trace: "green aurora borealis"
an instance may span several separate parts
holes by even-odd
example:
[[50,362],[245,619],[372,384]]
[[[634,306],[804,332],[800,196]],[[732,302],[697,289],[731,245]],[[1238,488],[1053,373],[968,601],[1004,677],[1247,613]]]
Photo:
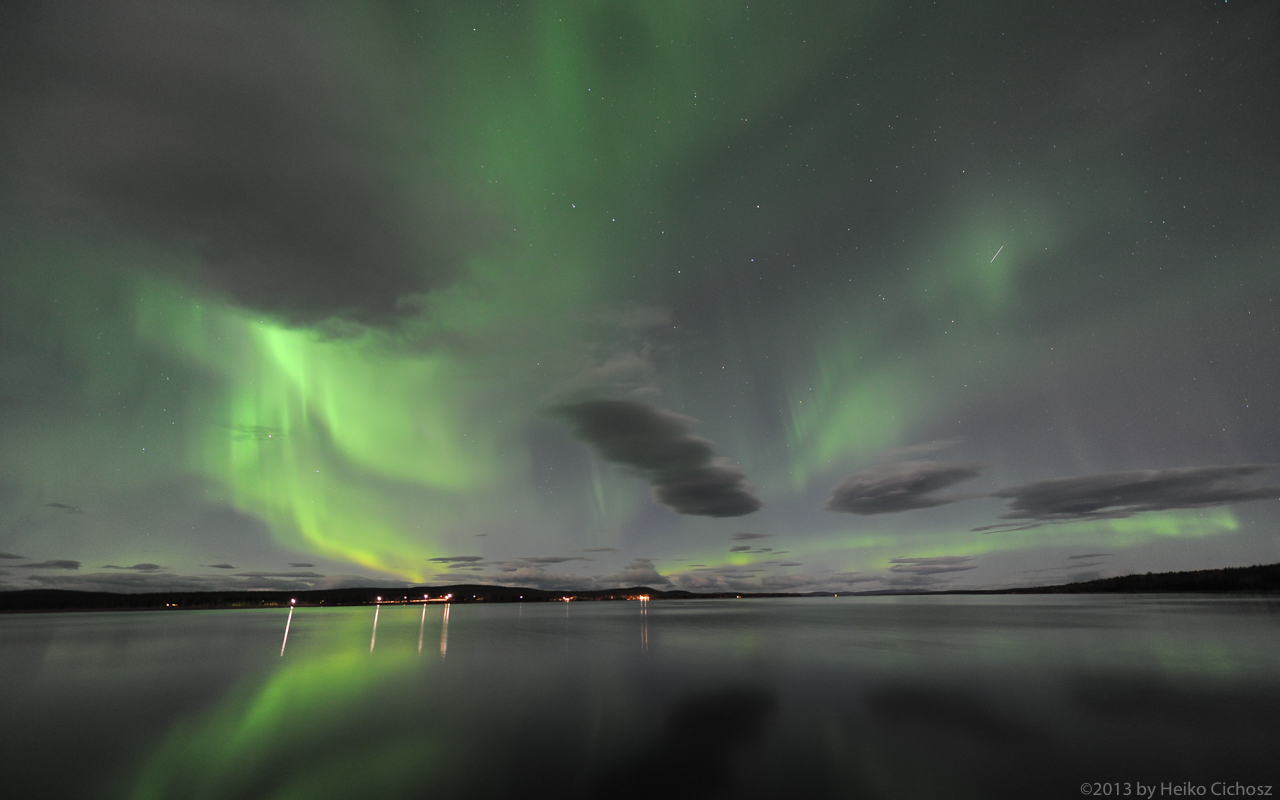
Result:
[[[1120,572],[1231,566],[1280,560],[1276,502],[1225,502],[979,534],[1005,511],[994,497],[877,515],[831,513],[821,507],[843,477],[886,461],[928,459],[985,463],[981,476],[951,491],[976,495],[1031,481],[1132,470],[1278,463],[1280,152],[1275,135],[1278,11],[1266,2],[1108,5],[642,2],[176,3],[165,14],[146,4],[102,3],[85,21],[31,2],[10,9],[5,64],[0,210],[0,548],[3,585],[126,589],[490,580],[540,586],[630,585],[818,589],[1012,585]],[[763,510],[742,518],[680,515],[653,501],[647,481],[576,440],[550,409],[590,398],[626,398],[699,420],[691,429],[746,478]],[[890,560],[945,558],[930,571]],[[58,559],[82,562],[79,570],[35,567]]]

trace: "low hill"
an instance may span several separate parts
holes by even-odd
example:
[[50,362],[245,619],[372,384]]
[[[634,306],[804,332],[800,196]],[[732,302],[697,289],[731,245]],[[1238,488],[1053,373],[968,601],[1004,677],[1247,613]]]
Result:
[[1227,593],[1252,592],[1280,592],[1280,563],[1245,567],[1173,572],[1134,574],[1067,584],[1002,590],[998,593],[1015,594],[1076,593]]

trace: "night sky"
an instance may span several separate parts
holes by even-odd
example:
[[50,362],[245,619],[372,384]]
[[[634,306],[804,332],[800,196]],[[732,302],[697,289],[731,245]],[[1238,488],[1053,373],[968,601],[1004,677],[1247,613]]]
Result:
[[0,22],[0,587],[150,590],[491,582],[558,589],[618,586],[775,591],[996,587],[1280,561],[1280,9],[1273,2],[704,2],[697,0],[542,2],[9,2]]

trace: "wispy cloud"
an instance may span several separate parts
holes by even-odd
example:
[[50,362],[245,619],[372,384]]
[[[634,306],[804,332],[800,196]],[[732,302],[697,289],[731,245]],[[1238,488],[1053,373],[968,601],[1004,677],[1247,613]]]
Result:
[[865,515],[893,513],[933,507],[981,497],[1005,498],[1008,511],[997,518],[1004,521],[972,529],[978,532],[1022,530],[1055,523],[1122,518],[1142,513],[1210,507],[1248,501],[1280,499],[1280,485],[1254,485],[1248,479],[1280,468],[1277,464],[1176,468],[1107,473],[1036,481],[982,494],[942,495],[938,491],[980,475],[986,465],[976,462],[909,461],[884,465],[849,475],[834,487],[824,509]]
[[978,565],[973,563],[974,558],[969,556],[939,556],[935,557],[922,557],[898,558],[890,559],[891,564],[890,571],[898,574],[931,575],[965,571],[975,569]]
[[908,461],[884,465],[849,475],[833,488],[831,496],[824,506],[824,510],[865,515],[891,513],[933,507],[968,499],[971,495],[942,496],[935,493],[957,483],[977,477],[985,468],[985,464],[973,462]]
[[977,531],[1020,530],[1055,523],[1122,518],[1145,512],[1200,508],[1257,500],[1280,499],[1280,485],[1250,486],[1245,479],[1280,468],[1274,464],[1251,464],[1234,466],[1175,468],[1097,474],[1032,482],[993,492],[990,496],[1007,498],[1009,511],[998,518],[1007,522],[973,529]]
[[357,575],[329,576],[317,576],[313,573],[266,573],[248,572],[237,575],[185,575],[162,571],[136,571],[120,570],[77,574],[34,574],[25,576],[20,582],[10,581],[4,588],[15,589],[34,587],[129,593],[171,591],[225,591],[258,590],[299,591],[310,589],[342,588],[368,586],[408,585],[402,581],[377,580]]
[[14,565],[16,568],[27,569],[45,569],[68,570],[77,570],[81,567],[81,562],[76,560],[58,559],[39,562]]

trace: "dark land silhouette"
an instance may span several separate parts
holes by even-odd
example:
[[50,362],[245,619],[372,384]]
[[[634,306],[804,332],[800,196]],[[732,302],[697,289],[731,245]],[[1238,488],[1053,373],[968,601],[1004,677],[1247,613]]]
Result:
[[440,602],[448,594],[452,603],[496,603],[631,600],[646,597],[651,600],[822,597],[837,594],[857,595],[926,594],[1041,594],[1192,593],[1265,594],[1280,593],[1280,564],[1174,572],[1135,574],[1067,584],[987,590],[773,593],[727,592],[702,593],[679,590],[661,590],[643,586],[585,591],[540,589],[472,584],[456,584],[444,586],[351,588],[289,592],[281,591],[245,591],[118,593],[47,589],[0,592],[0,612],[78,611],[85,610],[144,610],[284,607],[293,602],[302,607],[370,605],[380,601],[386,604],[420,603],[427,594],[431,602]]

